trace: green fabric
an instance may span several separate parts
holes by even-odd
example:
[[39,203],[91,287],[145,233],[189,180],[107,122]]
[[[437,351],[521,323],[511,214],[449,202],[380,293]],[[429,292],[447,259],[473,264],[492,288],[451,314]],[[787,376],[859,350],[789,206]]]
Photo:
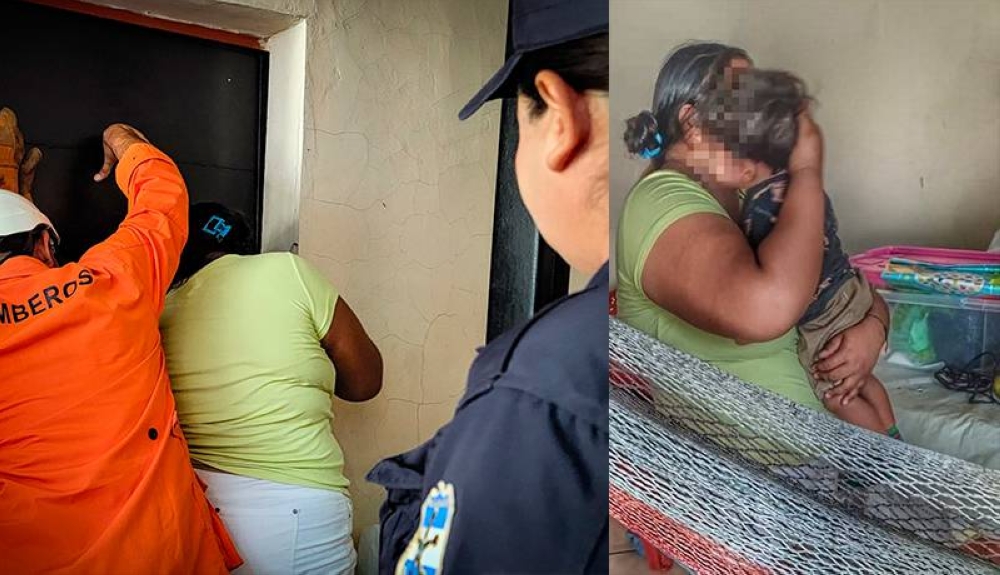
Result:
[[345,491],[349,483],[343,473],[344,455],[332,432],[331,400],[335,378],[334,368],[320,343],[331,325],[338,295],[319,271],[303,259],[286,252],[251,256],[227,255],[209,264],[168,296],[160,324],[179,417],[194,461],[226,472],[290,484]]
[[929,316],[929,308],[921,305],[897,304],[892,312],[892,319],[889,337],[889,347],[894,351],[902,352],[909,360],[918,365],[927,365],[938,361],[938,356],[931,340],[928,320]]
[[[677,172],[667,170],[652,173],[636,184],[628,197],[619,223],[616,250],[618,313],[621,320],[659,340],[702,359],[742,379],[784,396],[800,404],[819,410],[823,407],[809,386],[806,374],[797,357],[797,333],[794,328],[779,338],[768,342],[746,345],[698,329],[649,300],[642,289],[641,279],[647,258],[656,241],[671,224],[687,216],[704,213],[729,216],[708,191],[686,176]],[[705,286],[705,289],[723,289],[723,286]]]

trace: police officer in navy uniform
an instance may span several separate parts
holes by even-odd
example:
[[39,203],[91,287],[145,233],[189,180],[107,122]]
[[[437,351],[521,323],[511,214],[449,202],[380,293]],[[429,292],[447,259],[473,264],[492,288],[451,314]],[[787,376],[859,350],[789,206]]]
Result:
[[367,477],[388,490],[381,512],[380,573],[443,575],[498,573],[608,573],[608,371],[607,326],[609,226],[608,201],[608,0],[511,0],[512,56],[458,115],[465,120],[490,98],[518,97],[519,144],[515,163],[520,193],[542,236],[571,266],[594,277],[583,291],[562,298],[481,349],[470,370],[466,390],[451,421],[418,449],[381,461]]

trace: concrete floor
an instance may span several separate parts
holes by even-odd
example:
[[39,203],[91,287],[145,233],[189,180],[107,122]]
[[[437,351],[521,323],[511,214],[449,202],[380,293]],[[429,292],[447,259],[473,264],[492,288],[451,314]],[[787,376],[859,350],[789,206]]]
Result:
[[616,521],[611,520],[609,551],[609,569],[610,575],[689,575],[687,571],[677,565],[667,571],[655,571],[648,568],[646,560],[633,551],[625,536],[625,530]]

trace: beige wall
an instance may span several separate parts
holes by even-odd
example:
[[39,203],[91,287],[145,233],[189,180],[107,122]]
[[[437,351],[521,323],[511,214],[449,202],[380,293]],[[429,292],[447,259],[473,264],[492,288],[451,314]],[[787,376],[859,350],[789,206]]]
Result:
[[745,48],[761,67],[787,68],[803,77],[819,102],[817,117],[826,137],[826,183],[841,221],[841,235],[852,252],[894,242],[984,249],[1000,223],[1000,2],[991,0],[614,0],[611,5],[612,143],[612,217],[615,230],[622,200],[645,162],[628,159],[620,135],[626,118],[651,105],[653,83],[666,54],[676,45],[688,40],[716,40]]
[[458,122],[457,111],[503,61],[506,1],[424,0],[317,0],[317,13],[308,20],[304,160],[299,253],[320,266],[360,317],[382,351],[386,366],[384,391],[373,401],[357,405],[335,402],[335,432],[344,449],[356,512],[355,529],[374,523],[385,492],[363,480],[365,474],[380,458],[416,447],[450,419],[476,348],[484,342],[499,118],[499,106],[493,102],[468,121]]

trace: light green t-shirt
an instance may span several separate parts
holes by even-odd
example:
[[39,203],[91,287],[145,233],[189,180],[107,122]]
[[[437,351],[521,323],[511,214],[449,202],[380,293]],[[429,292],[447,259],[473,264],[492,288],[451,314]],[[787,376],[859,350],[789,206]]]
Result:
[[[686,216],[702,213],[730,216],[710,193],[688,177],[675,171],[666,170],[652,173],[636,184],[628,196],[619,224],[616,250],[618,313],[621,320],[647,334],[674,347],[704,360],[736,376],[782,395],[798,403],[817,409],[823,409],[810,387],[796,352],[797,332],[794,328],[780,338],[764,343],[738,345],[734,340],[718,336],[696,328],[647,298],[642,288],[641,279],[646,261],[655,242],[670,225]],[[706,290],[723,289],[723,286],[705,286]]]
[[212,262],[168,295],[160,325],[179,417],[194,461],[226,472],[283,483],[344,491],[349,485],[343,471],[344,455],[332,432],[331,402],[335,379],[335,369],[320,343],[331,325],[338,295],[319,271],[303,259],[287,252],[248,256],[228,255]]

